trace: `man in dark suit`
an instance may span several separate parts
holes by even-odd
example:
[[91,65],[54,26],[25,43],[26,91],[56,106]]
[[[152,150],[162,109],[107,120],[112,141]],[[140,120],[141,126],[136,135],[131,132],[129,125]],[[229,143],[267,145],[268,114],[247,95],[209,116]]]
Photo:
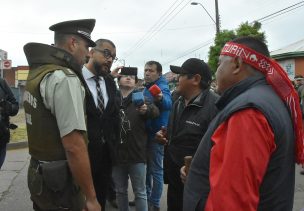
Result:
[[119,104],[117,97],[117,88],[110,72],[110,69],[113,63],[116,59],[116,47],[112,41],[104,39],[100,39],[96,41],[96,47],[91,49],[89,62],[82,68],[82,73],[87,86],[86,89],[86,101],[87,123],[88,138],[89,140],[88,148],[91,165],[93,179],[98,201],[105,209],[106,198],[108,187],[111,182],[111,152],[115,143],[118,139],[119,131]]

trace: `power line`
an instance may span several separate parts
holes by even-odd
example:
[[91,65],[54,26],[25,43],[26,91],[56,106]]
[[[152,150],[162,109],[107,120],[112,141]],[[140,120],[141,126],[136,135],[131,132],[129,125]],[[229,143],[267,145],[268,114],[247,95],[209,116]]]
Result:
[[[304,1],[302,1],[297,3],[293,5],[292,5],[280,10],[265,16],[256,20],[251,22],[250,24],[252,24],[257,21],[260,22],[262,22],[273,18],[286,13],[298,8],[304,6],[304,2]],[[296,7],[294,7],[300,4],[303,4],[303,5]],[[287,10],[289,11],[284,11]]]
[[151,34],[151,36],[146,39],[144,43],[143,41],[137,48],[139,48],[143,46],[143,45],[149,41],[160,31],[172,20],[174,20],[172,19],[176,17],[176,15],[177,15],[188,5],[188,2],[189,4],[191,0],[189,0],[187,3],[187,4],[186,4],[176,13],[168,20],[166,21],[168,22],[164,22],[162,26],[160,26],[160,28],[158,30]]
[[[304,0],[293,5],[287,7],[276,12],[272,13],[269,15],[263,17],[257,20],[256,21],[263,22],[274,18],[281,15],[289,12],[296,9],[301,7],[304,6]],[[190,54],[212,43],[212,39],[204,43],[199,45],[186,51],[182,54],[179,56],[175,58],[165,62],[163,65],[166,65],[172,62]],[[254,23],[255,21],[254,21],[250,23]],[[300,5],[301,4],[303,5]]]
[[304,4],[299,6],[298,6],[289,10],[288,10],[276,15],[263,20],[260,22],[264,22],[272,19],[279,16],[294,10],[303,6],[304,6]]
[[202,48],[207,46],[213,42],[213,39],[209,39],[209,40],[194,47],[184,52],[180,55],[175,58],[169,60],[161,64],[164,66],[183,57],[184,57]]
[[[144,36],[139,39],[128,51],[127,49],[126,57],[129,56],[129,52],[132,52],[139,44],[145,40],[148,35],[149,37],[149,33],[156,29],[157,29],[157,28],[159,24],[159,23],[163,21],[163,19],[165,19],[173,12],[169,13],[169,12],[179,0],[176,0],[165,12],[157,21],[144,35]],[[183,2],[181,2],[177,5],[178,6]],[[177,7],[175,7],[173,10],[174,11]]]
[[[184,0],[178,4],[162,21],[157,24],[154,24],[155,28],[156,28],[153,33],[152,31],[154,30],[150,30],[149,32],[152,32],[152,33],[146,33],[147,36],[145,36],[138,42],[137,43],[134,47],[129,50],[126,56],[127,57],[129,56],[142,46],[153,38],[157,33],[158,32],[162,30],[172,19],[184,9],[191,0],[188,1],[179,11],[174,14],[173,14],[175,10],[182,4]],[[172,14],[174,15],[170,17],[171,14]],[[171,6],[170,8],[172,8]]]

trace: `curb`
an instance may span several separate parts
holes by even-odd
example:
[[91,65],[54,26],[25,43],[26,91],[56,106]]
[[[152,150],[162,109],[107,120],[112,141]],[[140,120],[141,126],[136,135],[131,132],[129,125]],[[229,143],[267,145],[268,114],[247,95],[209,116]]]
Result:
[[28,147],[28,143],[27,140],[20,140],[22,141],[12,143],[8,143],[7,146],[7,150],[12,150],[17,149],[26,148]]

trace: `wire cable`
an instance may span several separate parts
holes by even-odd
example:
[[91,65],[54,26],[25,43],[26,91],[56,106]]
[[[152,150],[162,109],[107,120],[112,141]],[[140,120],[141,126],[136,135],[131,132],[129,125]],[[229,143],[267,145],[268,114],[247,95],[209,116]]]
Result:
[[[165,12],[151,28],[143,35],[131,48],[126,51],[126,57],[129,56],[130,53],[134,51],[133,50],[137,48],[137,46],[141,44],[146,38],[146,37],[150,36],[150,32],[156,31],[160,23],[167,19],[167,18],[184,0],[182,1],[176,6],[174,5],[180,0],[176,0]],[[174,9],[170,12],[170,11],[172,8]],[[174,6],[176,7],[175,8],[173,8]]]
[[[252,24],[257,21],[260,22],[266,21],[264,19],[268,20],[269,19],[273,16],[275,17],[279,16],[276,14],[280,14],[280,15],[285,13],[287,13],[283,11],[288,10],[287,12],[289,12],[300,7],[304,6],[304,2],[304,1],[302,1],[297,3],[293,5],[292,5],[280,10],[265,16],[256,20],[251,22],[250,24]],[[298,5],[302,3],[303,5],[302,5],[295,8],[292,8]],[[291,8],[293,9],[290,9]]]
[[174,17],[175,19],[176,15],[177,15],[187,6],[190,1],[193,1],[191,0],[190,0],[186,3],[188,4],[186,4],[176,13],[168,20],[166,21],[168,22],[164,22],[162,26],[160,26],[160,28],[149,36],[146,40],[139,45],[138,44],[137,49],[135,49],[132,53],[136,50],[141,47],[146,43],[151,40],[154,36],[166,26],[169,22],[173,20]]
[[172,59],[168,60],[167,61],[162,63],[163,67],[164,66],[183,57],[184,57],[202,48],[207,46],[213,42],[213,38],[211,39],[209,39],[209,40],[194,47],[184,52],[180,55]]

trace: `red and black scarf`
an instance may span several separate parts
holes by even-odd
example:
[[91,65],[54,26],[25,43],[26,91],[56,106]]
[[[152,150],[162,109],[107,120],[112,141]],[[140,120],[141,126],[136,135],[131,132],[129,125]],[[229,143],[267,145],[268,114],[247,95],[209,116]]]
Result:
[[285,103],[289,108],[291,113],[293,125],[296,141],[295,145],[296,155],[296,163],[300,164],[304,164],[304,143],[302,127],[302,117],[298,94],[297,93],[287,75],[280,65],[275,61],[257,52],[252,49],[240,44],[232,42],[226,43],[221,52],[221,55],[224,55],[234,57],[240,57],[246,63],[252,66],[256,69],[262,72],[265,76],[267,81],[273,88],[278,95]]

